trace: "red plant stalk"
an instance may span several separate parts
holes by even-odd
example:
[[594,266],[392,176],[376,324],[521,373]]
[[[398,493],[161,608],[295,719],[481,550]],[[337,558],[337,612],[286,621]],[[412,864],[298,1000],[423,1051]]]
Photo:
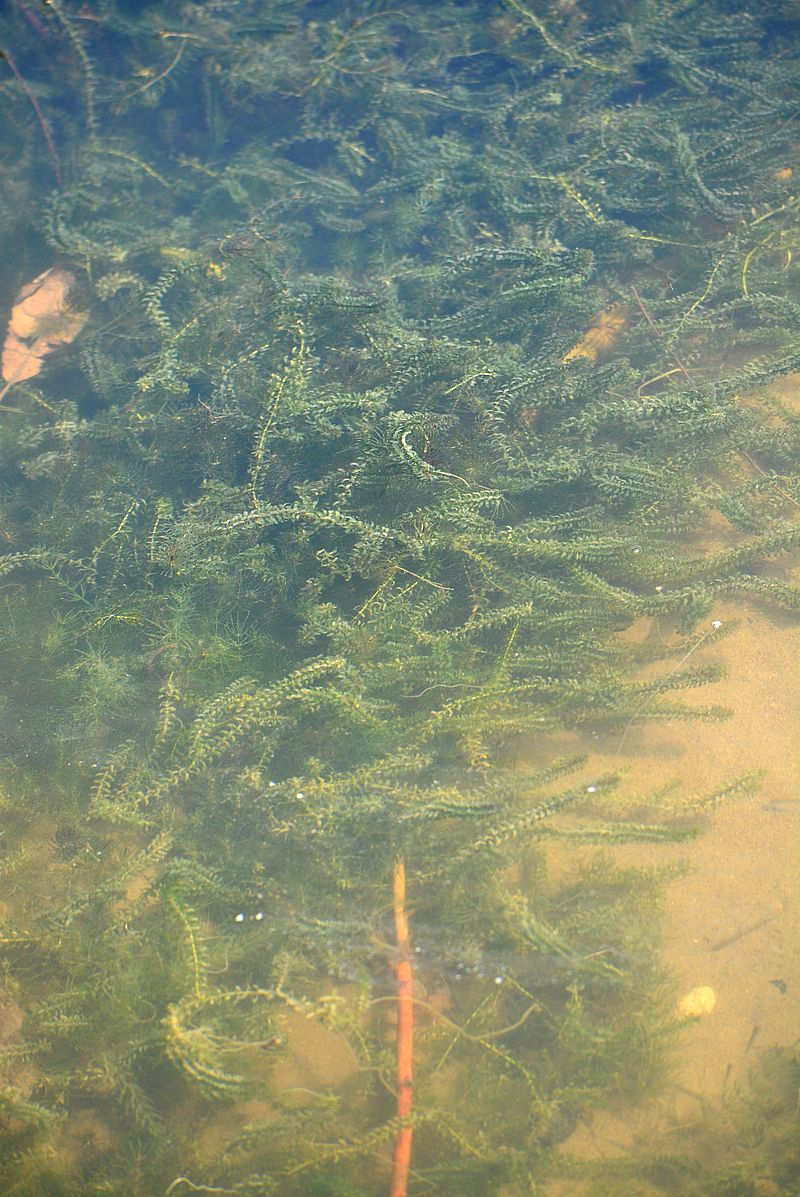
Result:
[[395,865],[393,875],[393,897],[397,954],[395,973],[397,989],[397,1067],[396,1074],[397,1096],[397,1117],[402,1121],[395,1138],[390,1197],[406,1197],[411,1155],[413,1127],[402,1124],[411,1114],[413,1102],[413,976],[408,926],[405,901],[405,874],[404,863],[401,858]]
[[60,190],[62,181],[60,161],[46,120],[36,97],[31,90],[8,51],[0,49],[0,58],[4,59],[23,90],[34,111],[47,145],[48,150],[53,166],[57,184]]

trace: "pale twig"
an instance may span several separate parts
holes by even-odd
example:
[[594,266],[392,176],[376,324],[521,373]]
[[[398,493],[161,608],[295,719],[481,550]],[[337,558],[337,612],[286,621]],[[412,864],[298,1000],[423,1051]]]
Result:
[[[677,368],[691,384],[693,381],[686,366],[675,350],[667,344],[663,335],[656,325],[639,294],[635,286],[631,286],[631,291],[643,316],[657,338],[666,345],[667,351],[675,363]],[[734,450],[761,476],[770,481],[774,481],[748,451],[739,446],[734,444]],[[774,488],[776,492],[788,502],[800,508],[800,502],[777,484]],[[666,373],[659,377],[667,377]],[[657,381],[651,378],[650,382]]]
[[[665,678],[663,682],[668,682],[681,668],[697,649],[703,645],[721,626],[721,620],[713,620],[711,626],[691,647]],[[628,733],[633,723],[637,718],[647,707],[654,697],[653,693],[647,694],[639,706],[633,712],[621,736],[617,749],[617,753],[621,752]]]
[[[151,88],[167,77],[178,64],[183,54],[185,48],[186,42],[181,39],[177,51],[169,65],[157,75],[143,84],[124,95],[118,102],[116,107],[116,111],[121,111],[124,104],[125,104],[135,96],[143,93]],[[162,33],[162,37],[167,36]]]

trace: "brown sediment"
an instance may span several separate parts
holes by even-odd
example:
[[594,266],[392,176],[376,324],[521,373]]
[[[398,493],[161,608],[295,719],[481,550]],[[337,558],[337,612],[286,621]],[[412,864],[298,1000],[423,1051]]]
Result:
[[[614,850],[615,862],[636,866],[681,865],[678,877],[665,887],[662,957],[673,979],[676,998],[699,986],[709,986],[718,998],[714,1011],[684,1027],[674,1057],[675,1083],[646,1108],[597,1111],[562,1147],[567,1153],[585,1159],[617,1156],[645,1140],[656,1129],[675,1128],[721,1102],[731,1087],[743,1082],[764,1051],[794,1045],[800,1020],[799,992],[800,912],[795,880],[800,870],[800,810],[792,802],[800,772],[797,729],[800,722],[800,694],[797,683],[797,633],[794,621],[752,605],[719,603],[711,617],[739,623],[731,636],[697,652],[702,660],[723,662],[728,673],[701,697],[732,709],[732,718],[719,724],[636,724],[627,738],[622,762],[628,766],[625,789],[640,794],[657,791],[674,778],[687,796],[699,796],[746,772],[763,769],[765,778],[754,794],[728,801],[704,816],[701,835],[687,844],[621,845]],[[589,744],[594,764],[619,766],[619,735]],[[553,868],[561,871],[576,864],[574,847],[568,862],[553,852]],[[663,635],[655,622],[647,634]],[[584,860],[593,849],[578,853]]]

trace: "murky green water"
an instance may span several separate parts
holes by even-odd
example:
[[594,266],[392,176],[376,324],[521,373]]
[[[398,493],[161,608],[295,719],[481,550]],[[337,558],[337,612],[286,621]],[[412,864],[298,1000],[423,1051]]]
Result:
[[11,1],[0,7],[0,319],[6,329],[0,402],[0,718],[5,746],[0,774],[0,1192],[28,1197],[202,1193],[331,1197],[416,1194],[749,1196],[797,1191],[795,681],[800,435],[798,419],[798,12],[792,4],[623,4],[227,2]]

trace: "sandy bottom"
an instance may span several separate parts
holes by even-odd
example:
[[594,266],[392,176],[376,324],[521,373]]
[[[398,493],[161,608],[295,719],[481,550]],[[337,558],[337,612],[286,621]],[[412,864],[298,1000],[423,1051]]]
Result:
[[[665,1089],[645,1105],[632,1108],[603,1108],[586,1117],[560,1149],[566,1156],[582,1160],[613,1158],[663,1141],[680,1154],[682,1136],[721,1105],[746,1079],[766,1050],[795,1044],[800,1024],[800,908],[797,879],[800,874],[800,688],[797,676],[797,629],[795,620],[754,607],[719,604],[709,618],[736,625],[728,636],[696,649],[691,663],[722,663],[727,675],[718,683],[675,696],[683,702],[728,707],[734,715],[722,723],[640,723],[606,738],[564,736],[548,746],[552,752],[589,751],[591,770],[624,772],[621,802],[655,794],[673,780],[678,786],[667,802],[714,792],[741,775],[763,769],[765,777],[754,793],[728,799],[698,819],[702,829],[696,840],[673,844],[626,844],[609,849],[617,865],[675,869],[663,895],[663,963],[672,980],[675,1001],[701,986],[714,991],[714,1010],[686,1023],[673,1050],[671,1079]],[[304,1021],[289,1038],[293,1049],[280,1070],[280,1083],[301,1094],[325,1085],[352,1081],[358,1065],[341,1037],[322,1029],[310,1039],[314,1024]],[[551,877],[570,871],[601,849],[571,845],[567,853],[547,847]],[[568,1181],[553,1184],[552,1197],[581,1192]],[[638,633],[665,638],[675,634],[650,625]],[[668,672],[678,662],[660,663],[656,673]],[[620,811],[620,817],[642,818],[641,812]]]
[[[691,663],[722,662],[727,674],[720,682],[675,696],[684,702],[728,707],[734,714],[724,723],[639,723],[606,739],[563,736],[549,746],[552,751],[588,750],[591,770],[625,772],[622,795],[648,797],[675,780],[677,788],[667,801],[710,793],[743,774],[763,769],[765,777],[754,793],[729,799],[698,819],[703,830],[696,840],[673,844],[623,844],[610,850],[619,866],[676,867],[663,895],[663,963],[672,980],[676,1001],[701,986],[714,991],[714,1010],[687,1023],[673,1052],[672,1079],[665,1091],[641,1108],[602,1108],[584,1120],[561,1148],[566,1155],[585,1160],[615,1157],[652,1144],[654,1135],[669,1135],[672,1150],[680,1150],[680,1133],[721,1103],[747,1076],[767,1049],[796,1043],[800,1021],[800,905],[797,882],[800,871],[800,739],[800,688],[797,676],[797,628],[794,620],[755,608],[720,604],[709,618],[737,624],[731,634],[695,651]],[[342,1037],[297,1017],[288,1027],[291,1050],[273,1080],[300,1095],[333,1084],[351,1083],[358,1065]],[[571,845],[567,854],[547,847],[551,877],[569,871],[601,849]],[[654,625],[643,630],[652,637],[672,635]],[[675,663],[660,663],[656,672],[669,672]],[[551,1193],[565,1192],[557,1182]]]
[[615,1156],[652,1137],[654,1129],[673,1131],[716,1106],[745,1079],[767,1049],[795,1044],[800,1026],[800,908],[797,879],[800,874],[800,806],[798,734],[800,699],[797,672],[797,629],[794,621],[759,610],[719,605],[712,617],[739,623],[730,636],[694,654],[693,661],[722,661],[728,673],[722,681],[689,694],[688,700],[727,706],[734,714],[724,723],[637,724],[626,734],[620,755],[620,737],[590,744],[593,762],[612,769],[627,764],[626,789],[652,793],[674,778],[690,796],[711,792],[735,777],[758,768],[766,772],[756,794],[729,800],[704,817],[704,831],[697,840],[682,844],[650,846],[626,845],[613,851],[619,864],[684,864],[679,876],[667,886],[664,898],[663,957],[680,997],[699,987],[710,987],[716,996],[715,1009],[685,1026],[674,1056],[674,1084],[648,1108],[598,1113],[579,1127],[562,1149],[583,1159]]

